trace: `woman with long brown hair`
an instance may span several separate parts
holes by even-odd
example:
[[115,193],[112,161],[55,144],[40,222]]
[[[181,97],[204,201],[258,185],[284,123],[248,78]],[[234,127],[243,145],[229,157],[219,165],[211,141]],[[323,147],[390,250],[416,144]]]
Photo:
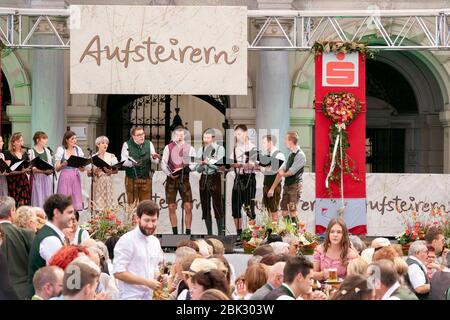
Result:
[[84,154],[82,150],[77,144],[77,138],[75,133],[71,131],[66,131],[63,138],[62,145],[56,150],[55,159],[55,170],[60,173],[58,182],[57,193],[72,197],[74,208],[77,212],[83,209],[80,171],[84,171],[84,168],[76,168],[68,166],[67,160],[72,156],[84,157]]
[[[8,195],[15,199],[17,207],[24,205],[30,205],[31,201],[31,191],[28,173],[32,170],[24,166],[22,170],[12,172],[7,175]],[[20,133],[15,133],[10,137],[8,150],[4,153],[5,161],[9,166],[16,164],[17,162],[30,160],[24,146],[24,140],[23,135]]]
[[347,266],[350,260],[358,257],[357,252],[351,246],[347,227],[343,219],[339,218],[332,218],[328,225],[325,236],[325,242],[317,247],[314,253],[314,262],[313,277],[317,280],[325,280],[329,279],[336,280],[334,274],[337,274],[337,277],[341,278],[345,278],[347,271]]

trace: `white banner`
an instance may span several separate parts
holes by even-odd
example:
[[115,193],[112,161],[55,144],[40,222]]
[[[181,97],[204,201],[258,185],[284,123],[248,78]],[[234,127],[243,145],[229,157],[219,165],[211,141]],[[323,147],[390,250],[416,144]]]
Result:
[[[404,230],[398,217],[397,208],[402,211],[417,211],[430,212],[432,207],[439,207],[450,215],[450,175],[438,174],[367,174],[367,223],[369,236],[395,236]],[[315,174],[306,172],[303,176],[303,191],[301,199],[298,205],[298,209],[301,219],[306,222],[308,231],[315,231]],[[153,199],[161,206],[161,214],[158,229],[158,233],[171,234],[171,229],[163,184],[166,178],[164,173],[157,171],[153,177]],[[206,234],[206,228],[202,220],[198,183],[200,175],[196,173],[191,173],[190,178],[194,204],[192,230],[192,234]],[[227,234],[235,234],[236,232],[231,214],[231,196],[234,177],[234,173],[228,173],[226,184],[227,188],[226,215],[226,226]],[[120,202],[125,202],[124,173],[120,173],[114,176],[115,197]],[[258,172],[256,197],[258,204],[261,209],[263,175]],[[89,178],[84,174],[82,175],[83,193],[86,203],[88,203],[90,184]],[[178,227],[181,231],[181,204],[177,208],[178,220]],[[213,223],[214,233],[217,225]],[[82,215],[86,218],[88,211]],[[182,201],[178,196],[179,205]],[[262,211],[258,208],[257,215]],[[244,221],[247,218],[243,214]]]
[[234,6],[119,6],[72,5],[70,24],[70,89],[72,94],[200,94],[247,95],[247,8]]

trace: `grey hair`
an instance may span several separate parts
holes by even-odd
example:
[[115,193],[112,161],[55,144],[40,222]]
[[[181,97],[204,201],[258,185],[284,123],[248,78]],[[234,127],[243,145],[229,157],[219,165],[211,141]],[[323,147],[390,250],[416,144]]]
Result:
[[95,143],[96,146],[103,142],[107,143],[108,144],[109,144],[109,140],[108,137],[104,136],[100,136],[96,138]]
[[294,243],[294,241],[298,241],[299,240],[296,236],[289,234],[282,238],[283,242],[288,243],[289,245],[293,245],[291,244]]
[[107,248],[105,244],[101,241],[96,241],[94,248],[98,249],[101,254],[103,254],[104,257],[107,262],[109,259],[109,253]]
[[351,243],[356,251],[360,254],[365,248],[366,250],[366,246],[364,243],[361,239],[361,238],[355,235],[350,235],[349,238]]
[[409,256],[413,256],[417,254],[419,252],[425,248],[426,248],[426,242],[422,240],[417,240],[412,243],[409,249],[408,254]]
[[10,217],[11,215],[11,211],[16,209],[15,201],[12,197],[6,196],[1,196],[0,199],[0,219],[6,219]]
[[195,249],[185,246],[184,246],[177,248],[177,250],[175,252],[176,260],[179,261],[190,255],[198,253],[194,250]]

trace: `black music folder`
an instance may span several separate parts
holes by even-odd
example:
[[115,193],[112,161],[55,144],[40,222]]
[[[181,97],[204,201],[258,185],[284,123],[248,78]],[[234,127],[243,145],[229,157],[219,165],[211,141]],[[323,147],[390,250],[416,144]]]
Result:
[[93,156],[92,159],[92,164],[97,167],[101,169],[105,168],[109,170],[111,170],[120,169],[125,161],[118,162],[118,163],[114,165],[110,165],[104,161],[104,160],[97,156]]
[[31,167],[33,167],[39,170],[43,171],[52,170],[53,172],[54,168],[54,167],[50,164],[39,157],[35,157],[30,163]]
[[91,159],[71,155],[67,161],[68,162],[68,166],[76,168],[81,168],[86,166],[91,163]]

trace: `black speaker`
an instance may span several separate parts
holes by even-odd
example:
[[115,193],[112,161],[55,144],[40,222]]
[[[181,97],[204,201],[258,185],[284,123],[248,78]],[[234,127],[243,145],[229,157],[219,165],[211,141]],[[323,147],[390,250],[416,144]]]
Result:
[[177,244],[181,241],[190,240],[190,235],[177,235],[167,234],[163,234],[159,237],[161,248],[165,251],[172,250],[176,250],[177,246]]

